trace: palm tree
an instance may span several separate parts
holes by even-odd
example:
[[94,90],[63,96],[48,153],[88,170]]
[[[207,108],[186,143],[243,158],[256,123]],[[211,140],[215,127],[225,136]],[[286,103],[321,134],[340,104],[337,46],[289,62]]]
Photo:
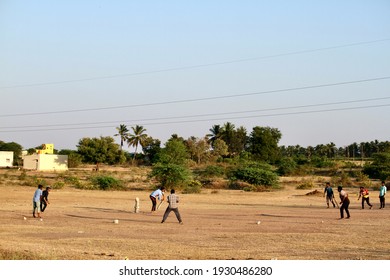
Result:
[[138,146],[143,144],[144,140],[147,138],[147,134],[143,133],[147,130],[143,128],[143,126],[136,125],[135,127],[131,127],[133,131],[133,133],[130,133],[127,138],[126,140],[129,146],[131,146],[135,147],[134,157],[133,158],[133,162],[134,162],[137,152],[137,150]]
[[211,129],[208,130],[212,133],[206,135],[207,139],[208,137],[208,142],[213,146],[214,141],[220,138],[221,136],[222,130],[220,125],[213,125]]
[[233,151],[233,139],[235,131],[235,125],[229,122],[226,122],[221,129],[221,139],[225,141],[225,142],[228,146],[229,153],[232,153]]
[[120,124],[120,126],[116,128],[118,132],[113,136],[120,136],[121,146],[121,151],[122,151],[124,140],[125,142],[129,135],[129,131],[125,124]]

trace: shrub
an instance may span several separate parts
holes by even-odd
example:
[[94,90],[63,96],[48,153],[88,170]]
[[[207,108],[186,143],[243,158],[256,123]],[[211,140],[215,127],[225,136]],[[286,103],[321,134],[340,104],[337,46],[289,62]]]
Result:
[[331,184],[335,186],[341,186],[348,187],[352,187],[352,181],[346,172],[341,172],[340,176],[335,176],[331,178]]
[[171,163],[156,163],[153,167],[151,172],[149,175],[150,178],[154,178],[163,186],[167,188],[180,188],[186,185],[190,182],[192,178],[191,173],[189,169],[182,165]]
[[193,180],[183,188],[183,193],[189,194],[190,193],[200,193],[201,191],[202,183],[197,180]]
[[19,180],[22,180],[23,181],[27,179],[27,174],[25,170],[23,170],[19,176]]
[[296,189],[304,190],[311,189],[315,188],[315,185],[313,181],[309,180],[306,180],[301,183],[301,184],[296,187]]
[[206,167],[203,174],[207,177],[220,177],[224,176],[225,172],[225,169],[223,167],[215,165],[208,165],[210,166],[206,166]]
[[274,187],[278,186],[278,177],[276,173],[271,170],[271,166],[267,164],[261,163],[252,163],[239,167],[231,171],[229,178],[232,182],[237,181],[242,181],[250,184],[256,186],[261,186]]
[[62,181],[56,181],[55,183],[50,186],[54,189],[62,189],[64,187],[65,183]]
[[35,177],[34,179],[36,187],[37,186],[40,184],[44,186],[48,184],[47,183],[45,179],[41,178],[37,178]]
[[390,177],[390,153],[378,153],[373,155],[374,161],[370,164],[364,165],[363,172],[368,175],[372,178],[383,180],[385,180]]
[[295,172],[297,168],[297,164],[294,159],[293,159],[289,157],[285,157],[280,160],[278,170],[277,169],[278,174],[282,176],[291,175]]
[[97,176],[90,178],[92,185],[95,189],[108,190],[120,190],[124,189],[124,185],[122,181],[110,176]]
[[325,157],[313,157],[311,161],[311,162],[315,167],[320,168],[326,168],[333,167],[334,166],[334,162]]
[[365,174],[360,171],[355,173],[356,180],[359,184],[360,186],[367,187],[371,187],[371,185],[372,185],[368,175]]

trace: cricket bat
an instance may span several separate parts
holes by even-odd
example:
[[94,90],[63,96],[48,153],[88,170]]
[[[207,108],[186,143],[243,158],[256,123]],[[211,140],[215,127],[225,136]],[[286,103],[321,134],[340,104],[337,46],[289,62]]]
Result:
[[163,202],[162,200],[158,205],[157,207],[157,211],[158,210]]

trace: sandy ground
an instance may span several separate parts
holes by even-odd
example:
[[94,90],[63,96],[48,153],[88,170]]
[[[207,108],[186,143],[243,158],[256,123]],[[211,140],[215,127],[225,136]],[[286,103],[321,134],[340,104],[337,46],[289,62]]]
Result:
[[[51,203],[43,215],[43,221],[31,217],[32,199],[35,187],[1,186],[0,219],[0,252],[6,252],[10,259],[20,255],[35,259],[64,260],[130,259],[143,260],[212,260],[247,260],[252,259],[307,260],[324,259],[331,260],[364,259],[377,260],[390,260],[390,207],[383,210],[378,209],[379,200],[376,193],[372,191],[371,200],[374,204],[374,208],[361,210],[361,204],[357,200],[356,190],[351,190],[351,219],[339,220],[339,210],[335,208],[326,208],[325,198],[315,195],[309,196],[305,195],[311,190],[296,190],[292,187],[286,187],[281,191],[258,193],[227,190],[205,190],[200,194],[180,194],[180,211],[185,224],[179,225],[173,211],[164,225],[160,223],[166,207],[165,203],[155,214],[150,214],[151,203],[148,197],[150,191],[116,191],[112,192],[79,190],[68,188],[52,191],[49,196]],[[140,213],[134,213],[134,201],[137,196],[140,200]],[[114,224],[116,218],[120,223]]]

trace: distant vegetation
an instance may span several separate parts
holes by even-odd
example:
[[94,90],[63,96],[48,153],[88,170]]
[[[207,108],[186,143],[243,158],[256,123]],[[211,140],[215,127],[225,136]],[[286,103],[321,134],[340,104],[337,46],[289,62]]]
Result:
[[[209,134],[201,138],[193,137],[185,139],[175,134],[161,147],[161,140],[152,138],[146,134],[146,129],[138,125],[129,129],[123,124],[116,127],[117,132],[114,136],[119,137],[120,145],[110,136],[95,138],[86,137],[79,140],[76,150],[61,150],[56,152],[69,156],[69,168],[75,168],[87,164],[94,164],[94,171],[99,171],[101,165],[108,165],[126,167],[145,167],[148,171],[143,180],[148,180],[148,184],[180,189],[184,192],[198,192],[204,187],[241,189],[247,191],[261,191],[279,188],[279,176],[292,176],[325,175],[331,177],[334,184],[351,185],[353,181],[369,187],[371,179],[390,180],[390,142],[373,141],[353,144],[343,147],[338,147],[333,143],[304,147],[298,146],[278,146],[282,133],[276,128],[255,126],[249,134],[244,127],[236,128],[234,124],[228,122],[223,125],[213,125]],[[126,189],[126,182],[112,174],[102,174],[98,173],[93,175],[89,173],[84,176],[63,175],[58,177],[54,187],[59,188],[66,186],[89,189],[115,190]],[[16,165],[21,165],[21,146],[13,142],[7,143],[0,141],[0,151],[14,151]],[[46,178],[30,177],[22,173],[19,180],[28,186],[46,182]],[[122,149],[125,144],[136,149],[132,154]],[[312,182],[303,182],[300,188],[311,188]],[[31,153],[36,149],[30,148]]]

